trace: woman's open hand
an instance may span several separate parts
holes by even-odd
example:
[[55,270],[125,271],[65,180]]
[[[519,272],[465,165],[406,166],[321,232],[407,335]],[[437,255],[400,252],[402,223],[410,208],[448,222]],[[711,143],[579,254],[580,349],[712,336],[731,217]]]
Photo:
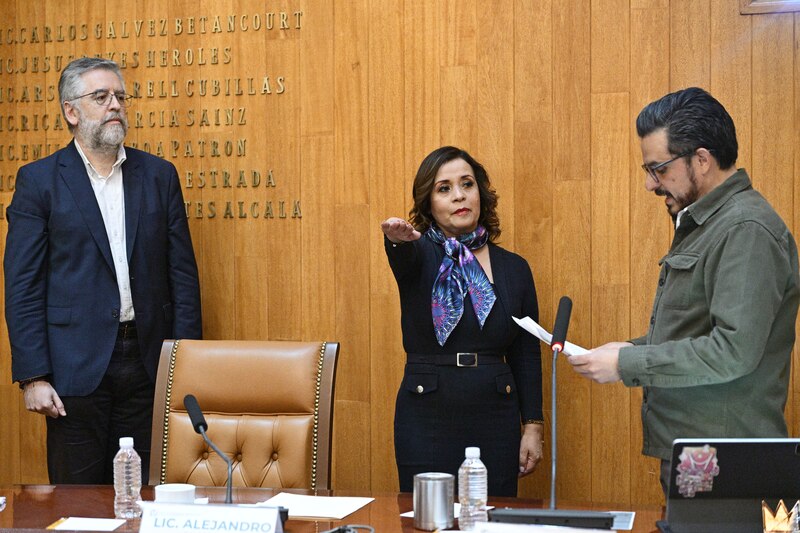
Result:
[[415,229],[409,222],[401,218],[396,217],[392,217],[385,220],[381,223],[381,229],[388,239],[390,241],[397,244],[399,243],[417,240],[421,238],[421,233]]

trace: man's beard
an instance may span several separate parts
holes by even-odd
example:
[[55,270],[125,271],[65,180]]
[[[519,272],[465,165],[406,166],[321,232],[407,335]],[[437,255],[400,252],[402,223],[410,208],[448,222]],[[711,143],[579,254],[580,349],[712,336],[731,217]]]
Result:
[[688,169],[688,177],[690,184],[689,190],[684,194],[677,196],[667,192],[662,188],[657,189],[654,193],[658,196],[667,196],[673,199],[673,203],[672,209],[667,205],[667,210],[673,221],[676,222],[678,213],[688,206],[696,202],[699,197],[699,190],[693,168],[687,165]]
[[[105,117],[101,120],[93,120],[81,117],[76,128],[78,135],[89,144],[87,148],[102,152],[116,153],[123,142],[128,128],[128,122],[125,116],[119,113],[114,113]],[[112,120],[119,120],[122,124],[105,125]]]

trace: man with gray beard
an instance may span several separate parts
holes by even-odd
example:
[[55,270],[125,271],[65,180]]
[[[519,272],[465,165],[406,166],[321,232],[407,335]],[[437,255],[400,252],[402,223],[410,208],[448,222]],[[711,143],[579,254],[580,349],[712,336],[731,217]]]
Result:
[[132,437],[142,460],[143,482],[148,480],[154,387],[161,344],[165,338],[201,338],[201,318],[198,274],[177,171],[170,162],[122,145],[128,128],[126,109],[134,99],[126,93],[121,71],[115,62],[98,58],[81,58],[69,63],[60,76],[59,93],[62,112],[75,138],[67,146],[48,157],[19,168],[13,200],[7,210],[8,230],[4,260],[6,316],[12,355],[12,380],[20,383],[26,410],[46,415],[48,471],[51,483],[113,483],[113,461],[120,437]]

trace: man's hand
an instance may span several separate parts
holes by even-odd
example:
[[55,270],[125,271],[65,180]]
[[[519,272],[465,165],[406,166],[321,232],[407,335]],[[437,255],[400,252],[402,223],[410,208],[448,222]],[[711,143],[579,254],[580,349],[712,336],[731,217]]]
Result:
[[567,358],[568,362],[572,365],[574,370],[580,374],[599,383],[613,383],[621,380],[618,366],[619,356],[619,350],[624,347],[633,345],[627,342],[612,342],[591,350],[588,354],[580,355],[574,355]]
[[521,438],[519,456],[519,478],[532,473],[543,457],[543,424],[525,424],[523,427],[523,434]]
[[388,240],[396,244],[417,240],[421,238],[421,234],[419,231],[415,230],[413,226],[405,220],[397,217],[394,217],[387,219],[381,223],[381,228]]
[[63,404],[60,398],[50,383],[45,380],[35,380],[24,385],[23,394],[24,403],[27,410],[56,418],[60,416],[66,416],[66,412]]

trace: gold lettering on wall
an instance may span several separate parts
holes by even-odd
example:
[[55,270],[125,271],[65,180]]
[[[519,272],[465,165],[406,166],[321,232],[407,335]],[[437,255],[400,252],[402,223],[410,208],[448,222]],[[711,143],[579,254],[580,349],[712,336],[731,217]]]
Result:
[[[276,179],[276,169],[263,167],[264,145],[251,138],[253,126],[268,123],[262,99],[282,101],[292,88],[292,78],[280,70],[262,66],[257,73],[235,65],[241,53],[228,42],[239,33],[241,39],[262,33],[267,39],[298,39],[307,15],[301,10],[287,10],[149,18],[76,21],[72,23],[22,26],[0,25],[0,133],[32,133],[0,146],[0,162],[26,163],[51,155],[64,146],[64,142],[53,142],[52,136],[68,138],[66,124],[58,106],[57,79],[64,67],[77,56],[75,50],[91,49],[93,55],[116,61],[125,72],[127,92],[137,98],[128,112],[130,130],[125,144],[175,162],[187,194],[186,215],[190,218],[216,220],[298,220],[302,218],[301,202],[279,186],[292,178]],[[218,190],[237,191],[235,200],[201,198],[192,194]],[[13,192],[15,175],[0,175],[0,192]],[[294,155],[269,153],[270,160]],[[0,204],[0,219],[4,219],[4,207]],[[289,107],[285,111],[290,117],[295,111]]]

